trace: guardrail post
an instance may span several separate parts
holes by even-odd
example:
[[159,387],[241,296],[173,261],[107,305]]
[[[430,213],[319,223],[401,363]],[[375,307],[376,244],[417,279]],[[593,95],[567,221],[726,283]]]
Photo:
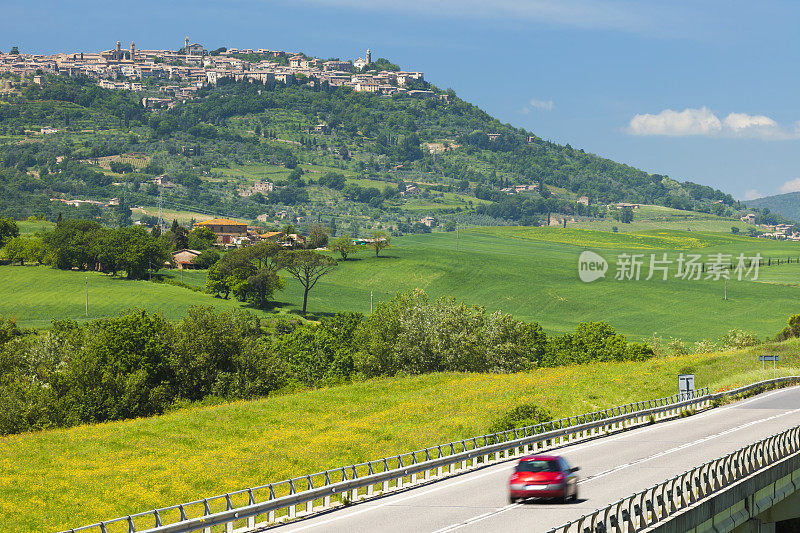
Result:
[[[226,510],[230,510],[233,509],[233,504],[230,495],[226,493],[225,495],[226,503]],[[233,533],[233,529],[234,523],[232,521],[225,524],[225,533]]]
[[[248,489],[248,505],[253,505],[256,503],[254,494],[252,489]],[[247,527],[251,529],[255,527],[256,517],[252,516],[247,519]]]
[[[323,508],[327,508],[330,507],[331,499],[330,495],[327,495],[323,497]],[[324,473],[324,485],[327,486],[331,484],[330,476],[329,471],[326,470]]]
[[[272,484],[271,483],[268,487],[269,491],[269,500],[274,500],[275,498],[275,493],[274,488]],[[268,516],[267,521],[272,524],[275,520],[275,511],[273,510],[268,512]]]
[[[313,512],[313,500],[309,500],[311,501],[306,502],[306,513],[309,514]],[[310,490],[314,488],[312,480],[309,474],[306,477],[307,486],[307,490]]]
[[[204,498],[203,500],[204,512],[204,516],[207,516],[211,514],[210,506],[209,505],[208,500]],[[204,533],[211,533],[211,529],[210,527],[202,529]]]

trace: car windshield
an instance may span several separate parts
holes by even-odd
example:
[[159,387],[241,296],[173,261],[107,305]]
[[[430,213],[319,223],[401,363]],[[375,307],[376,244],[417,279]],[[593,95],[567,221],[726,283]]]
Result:
[[559,472],[560,470],[558,462],[553,460],[532,460],[530,461],[522,461],[516,466],[515,471],[518,472]]

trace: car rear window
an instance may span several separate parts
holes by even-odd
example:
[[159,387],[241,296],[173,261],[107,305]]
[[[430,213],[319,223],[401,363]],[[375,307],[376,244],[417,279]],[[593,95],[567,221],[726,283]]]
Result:
[[543,460],[532,460],[530,461],[523,461],[519,462],[515,469],[516,472],[560,472],[559,462],[553,460],[549,461]]

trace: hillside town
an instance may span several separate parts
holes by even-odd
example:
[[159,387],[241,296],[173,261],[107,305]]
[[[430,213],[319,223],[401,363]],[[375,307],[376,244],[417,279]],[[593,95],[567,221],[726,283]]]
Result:
[[433,91],[416,89],[413,83],[424,79],[423,72],[414,71],[376,70],[373,66],[372,52],[368,48],[364,56],[351,61],[321,59],[279,50],[222,48],[210,51],[186,37],[180,50],[160,50],[138,49],[133,41],[127,49],[118,40],[114,48],[98,52],[77,52],[46,55],[38,54],[21,54],[16,48],[6,53],[0,52],[0,73],[11,73],[41,84],[41,73],[58,74],[96,79],[101,87],[109,89],[139,91],[159,91],[161,97],[143,97],[142,104],[146,107],[171,107],[179,101],[193,98],[200,88],[215,85],[223,80],[292,84],[326,84],[332,87],[346,86],[356,91],[387,95],[403,93],[413,97],[430,97],[449,98],[446,94],[436,95]]

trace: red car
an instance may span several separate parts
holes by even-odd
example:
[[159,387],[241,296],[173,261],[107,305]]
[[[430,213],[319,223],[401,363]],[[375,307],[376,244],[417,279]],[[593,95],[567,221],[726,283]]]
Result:
[[563,502],[570,500],[576,501],[578,497],[578,475],[574,472],[579,471],[579,467],[570,467],[564,457],[549,455],[534,455],[521,458],[509,480],[509,503],[514,503],[523,498],[540,498],[557,499]]

